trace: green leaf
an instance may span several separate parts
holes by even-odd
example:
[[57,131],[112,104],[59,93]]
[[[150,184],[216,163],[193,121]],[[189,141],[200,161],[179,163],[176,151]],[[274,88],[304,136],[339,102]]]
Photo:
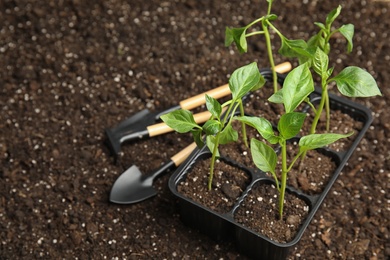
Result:
[[244,53],[247,52],[247,48],[246,33],[247,27],[235,28],[230,28],[226,27],[225,34],[225,45],[226,47],[230,46],[234,41],[240,53]]
[[311,37],[307,43],[308,46],[307,50],[313,55],[314,55],[318,47],[324,50],[325,43],[325,39],[323,35],[322,31],[321,31],[315,35]]
[[260,78],[258,83],[255,85],[254,86],[250,91],[252,92],[257,90],[261,88],[265,85],[266,81],[264,77],[260,74]]
[[246,65],[235,70],[231,76],[229,80],[229,87],[232,93],[232,100],[235,102],[243,97],[250,91],[258,86],[261,82],[261,75],[258,69],[256,61],[252,63],[247,65]]
[[352,24],[347,24],[342,26],[338,29],[341,34],[345,37],[348,43],[347,48],[347,52],[349,53],[352,51],[353,47],[353,43],[354,29],[354,25]]
[[251,138],[251,152],[253,161],[255,164],[261,171],[266,172],[270,172],[274,174],[275,172],[277,160],[277,156],[274,150],[269,146],[260,141],[253,138],[252,140]]
[[269,121],[264,118],[258,117],[247,116],[243,116],[234,118],[254,128],[259,132],[262,137],[272,144],[274,144],[278,143],[279,139],[279,137],[275,136],[272,125]]
[[231,124],[228,124],[221,132],[219,138],[219,143],[222,144],[226,144],[237,141],[238,139],[238,132],[232,128]]
[[285,108],[286,113],[293,112],[306,98],[310,93],[314,91],[314,85],[312,76],[307,64],[305,63],[292,70],[287,76],[284,82],[283,87],[283,101]]
[[328,75],[327,73],[328,67],[329,59],[325,52],[320,49],[322,48],[317,48],[317,49],[314,56],[313,64],[313,68],[316,73],[323,78],[327,79]]
[[214,135],[218,133],[221,129],[221,124],[218,120],[214,120],[212,119],[207,121],[206,121],[203,127],[204,132],[208,135]]
[[201,128],[195,121],[193,116],[191,112],[187,110],[181,109],[180,110],[176,110],[169,113],[165,114],[160,117],[167,125],[176,131],[180,133],[186,133],[192,130],[197,128]]
[[274,14],[270,14],[266,16],[265,15],[265,20],[272,21],[277,20],[278,16]]
[[209,112],[216,118],[220,118],[220,116],[222,112],[222,107],[220,103],[214,98],[206,94],[205,97],[206,102],[206,106]]
[[327,74],[328,79],[332,74],[334,70],[334,67],[332,67],[328,69]]
[[326,134],[313,134],[307,135],[301,138],[299,142],[300,150],[300,152],[303,152],[323,147],[333,143],[338,140],[342,138],[345,138],[350,136],[354,133],[353,132],[346,134],[324,133]]
[[326,28],[324,24],[320,22],[314,22],[315,26],[316,25],[322,30],[326,31]]
[[368,97],[378,95],[382,95],[379,89],[375,80],[371,74],[364,70],[358,67],[351,66],[344,69],[336,76],[329,81],[335,81],[337,85],[338,90],[344,95],[350,97]]
[[277,104],[282,104],[283,102],[283,94],[282,90],[284,89],[279,89],[279,90],[268,98],[269,101]]
[[326,18],[326,24],[327,28],[330,28],[331,25],[334,21],[339,15],[341,12],[341,8],[342,8],[339,4],[339,6],[331,11]]
[[290,139],[296,136],[299,132],[302,127],[303,124],[306,117],[306,113],[295,112],[292,112],[282,115],[278,123],[278,130],[281,136],[286,140]]
[[290,40],[286,38],[283,36],[281,36],[281,40],[282,42],[279,51],[280,54],[286,57],[295,58],[299,58],[300,60],[304,60],[311,59],[312,57],[311,53],[308,51],[308,47],[307,43],[303,40],[302,39],[294,40]]
[[[210,151],[213,152],[214,150],[214,148],[216,144],[216,140],[215,136],[210,135],[206,137],[206,144]],[[217,158],[220,157],[219,151],[217,147],[216,153],[217,154],[215,154]]]
[[204,146],[204,142],[202,138],[202,129],[198,129],[194,130],[191,130],[192,135],[195,142],[199,148],[202,148]]

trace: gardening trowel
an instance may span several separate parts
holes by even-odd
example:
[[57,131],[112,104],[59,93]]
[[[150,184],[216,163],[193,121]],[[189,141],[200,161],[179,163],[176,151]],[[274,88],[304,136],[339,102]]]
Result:
[[[113,128],[105,130],[107,137],[109,147],[115,158],[120,151],[122,143],[128,141],[145,137],[150,137],[155,136],[169,132],[173,130],[168,127],[163,123],[155,124],[159,119],[161,115],[180,108],[190,110],[199,106],[205,104],[205,94],[217,99],[231,94],[228,83],[226,84],[184,100],[180,101],[178,105],[158,113],[153,113],[146,109],[141,111],[129,118],[123,121],[117,126]],[[285,62],[276,66],[275,69],[278,73],[284,73],[291,70],[291,65],[289,62]],[[259,72],[267,79],[272,78],[272,71],[268,69],[263,69]],[[199,120],[197,123],[202,123],[208,119],[206,112],[197,116]]]
[[154,196],[157,194],[157,190],[153,188],[153,181],[158,177],[164,173],[169,169],[179,166],[191,153],[195,148],[197,144],[193,143],[175,155],[170,158],[170,161],[161,166],[160,168],[151,173],[143,175],[136,165],[132,166],[119,176],[112,187],[110,194],[109,200],[114,203],[121,204],[127,204],[136,203],[144,200]]

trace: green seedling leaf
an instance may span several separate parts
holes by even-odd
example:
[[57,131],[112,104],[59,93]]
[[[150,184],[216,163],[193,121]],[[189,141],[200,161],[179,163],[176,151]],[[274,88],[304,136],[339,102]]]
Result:
[[238,139],[238,132],[232,128],[231,124],[228,124],[221,132],[219,138],[219,143],[222,144],[226,144],[237,141]]
[[[210,135],[206,137],[206,144],[210,151],[213,152],[216,144],[216,140],[215,136]],[[216,158],[220,157],[219,150],[217,149],[215,154]]]
[[375,80],[371,74],[364,70],[358,67],[351,66],[344,69],[336,76],[329,81],[335,81],[337,85],[338,90],[344,95],[350,97],[368,97],[377,95],[381,95],[380,91]]
[[312,134],[302,137],[299,142],[300,150],[300,152],[303,152],[323,147],[333,143],[338,140],[342,138],[345,138],[350,136],[354,133],[352,131],[351,133],[345,134],[326,133],[324,134]]
[[201,128],[195,121],[193,116],[191,112],[187,110],[181,109],[180,110],[176,110],[169,113],[165,114],[160,117],[167,125],[176,131],[180,133],[186,133],[192,130],[197,128]]
[[279,89],[279,90],[268,98],[269,101],[277,104],[282,104],[283,102],[283,94],[282,90],[284,89]]
[[221,129],[221,123],[217,120],[212,119],[207,121],[206,121],[204,125],[203,126],[203,130],[206,134],[207,135],[214,135],[218,133]]
[[328,69],[327,74],[327,78],[329,78],[332,74],[334,70],[334,67],[332,67]]
[[272,21],[277,20],[278,16],[274,14],[270,14],[266,16],[265,19],[269,21]]
[[312,54],[308,51],[308,47],[307,43],[303,40],[302,39],[294,40],[290,40],[281,35],[280,35],[282,43],[280,48],[279,51],[280,54],[286,57],[295,58],[299,58],[300,62],[301,61],[307,60],[312,58]]
[[348,43],[347,48],[347,52],[349,53],[352,51],[353,47],[353,43],[354,29],[354,25],[352,24],[346,24],[348,25],[344,25],[337,30],[346,38],[346,39]]
[[204,146],[204,142],[202,138],[202,129],[197,129],[195,130],[191,130],[192,135],[195,142],[197,146],[197,147],[202,148]]
[[259,132],[262,137],[272,144],[274,144],[278,143],[279,139],[279,137],[275,135],[273,129],[272,125],[269,121],[264,118],[259,117],[244,116],[240,117],[234,118],[254,128]]
[[222,112],[222,107],[220,103],[214,98],[206,94],[205,97],[206,102],[206,106],[208,110],[212,115],[212,116],[216,118],[220,118],[220,116]]
[[326,31],[326,27],[323,23],[319,22],[314,22],[314,24],[318,26],[321,30]]
[[257,90],[261,88],[265,85],[266,81],[264,77],[260,74],[260,78],[258,83],[250,90],[252,92]]
[[278,130],[281,136],[286,140],[290,139],[296,136],[299,132],[302,127],[303,124],[306,117],[306,113],[295,112],[292,112],[282,115],[278,123]]
[[246,33],[247,27],[235,28],[230,28],[226,27],[225,34],[225,45],[226,47],[230,46],[234,41],[240,53],[244,53],[247,52],[247,48]]
[[240,99],[246,95],[250,91],[257,88],[262,81],[261,79],[262,77],[257,66],[256,62],[252,63],[244,66],[234,71],[229,80],[229,87],[232,93],[232,98],[234,102]]
[[284,82],[283,87],[283,105],[284,103],[286,113],[292,112],[305,100],[310,93],[314,91],[314,85],[312,76],[307,63],[305,63],[292,70],[287,76]]
[[275,174],[275,170],[277,161],[277,156],[274,150],[269,146],[260,141],[253,138],[252,140],[251,138],[251,152],[253,161],[255,164],[261,171],[266,172],[270,172],[274,174]]
[[314,56],[313,64],[313,68],[316,73],[323,78],[327,78],[328,76],[328,72],[327,74],[329,59],[325,52],[320,49],[322,48],[317,48],[317,49]]
[[308,47],[307,50],[314,56],[315,53],[318,47],[319,47],[323,50],[324,50],[326,42],[324,37],[322,31],[321,31],[315,35],[311,37],[307,43]]
[[329,29],[331,25],[334,21],[340,14],[341,12],[341,8],[342,8],[339,4],[339,6],[331,11],[328,15],[326,19],[326,25]]

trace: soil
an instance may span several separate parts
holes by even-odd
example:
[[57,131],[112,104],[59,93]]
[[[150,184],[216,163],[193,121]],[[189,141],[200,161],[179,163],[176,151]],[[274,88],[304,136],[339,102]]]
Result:
[[[3,0],[0,4],[0,108],[0,120],[0,259],[66,258],[93,259],[246,259],[228,242],[217,242],[198,232],[185,226],[180,220],[176,203],[167,187],[168,174],[155,181],[154,187],[160,192],[156,197],[135,205],[118,205],[109,203],[108,196],[113,183],[126,169],[135,164],[145,173],[152,171],[192,141],[190,136],[173,133],[148,139],[134,141],[123,146],[119,160],[116,164],[105,143],[104,129],[113,127],[126,118],[146,108],[156,112],[174,106],[181,100],[226,83],[231,73],[238,67],[257,60],[260,67],[268,67],[267,59],[262,56],[265,50],[263,42],[250,39],[248,54],[239,55],[234,47],[224,48],[224,31],[226,26],[242,26],[264,14],[265,1],[207,1],[179,0],[175,1],[105,0],[90,1],[70,0],[61,1]],[[375,120],[300,241],[290,253],[290,259],[379,259],[387,259],[390,255],[390,209],[389,94],[386,82],[390,81],[388,66],[390,55],[388,36],[390,3],[386,0],[344,1],[327,0],[323,1],[275,1],[273,11],[280,16],[276,26],[289,38],[309,37],[317,30],[314,21],[323,21],[327,13],[339,4],[343,5],[342,16],[335,24],[350,23],[355,24],[354,47],[352,54],[345,54],[346,41],[337,36],[332,40],[331,64],[336,72],[349,65],[361,66],[374,76],[384,96],[354,100],[372,109]],[[286,61],[278,56],[275,63]]]
[[288,192],[286,193],[285,198],[286,202],[283,209],[284,215],[283,219],[280,219],[277,208],[278,208],[278,192],[275,186],[273,185],[257,182],[245,198],[241,205],[235,213],[234,218],[237,222],[279,243],[286,243],[295,238],[298,229],[308,214],[309,208],[305,201]]
[[237,200],[242,194],[247,187],[251,180],[250,176],[248,173],[221,160],[217,160],[215,164],[211,190],[208,190],[209,170],[211,158],[200,160],[196,163],[187,176],[186,180],[180,183],[177,188],[178,192],[205,206],[218,213],[226,213],[231,211]]

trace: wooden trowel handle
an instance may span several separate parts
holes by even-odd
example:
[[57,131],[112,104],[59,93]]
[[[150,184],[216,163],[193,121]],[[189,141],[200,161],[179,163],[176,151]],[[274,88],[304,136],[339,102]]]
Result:
[[[164,123],[160,123],[152,125],[151,125],[147,127],[148,132],[150,137],[151,137],[167,133],[172,131],[174,130]],[[209,111],[205,111],[205,112],[198,113],[193,115],[194,117],[195,122],[199,124],[202,123],[203,123],[208,120],[211,116],[211,114]]]
[[[199,106],[203,104],[205,104],[205,94],[206,94],[216,99],[229,95],[231,92],[228,84],[226,84],[216,88],[197,95],[187,99],[183,100],[179,103],[181,108],[184,109],[190,110]],[[291,70],[292,66],[290,62],[285,62],[275,66],[275,68],[276,72],[281,73],[285,73]]]
[[178,153],[171,157],[172,162],[177,166],[179,166],[192,152],[196,147],[196,143],[192,143],[192,144],[188,146]]

